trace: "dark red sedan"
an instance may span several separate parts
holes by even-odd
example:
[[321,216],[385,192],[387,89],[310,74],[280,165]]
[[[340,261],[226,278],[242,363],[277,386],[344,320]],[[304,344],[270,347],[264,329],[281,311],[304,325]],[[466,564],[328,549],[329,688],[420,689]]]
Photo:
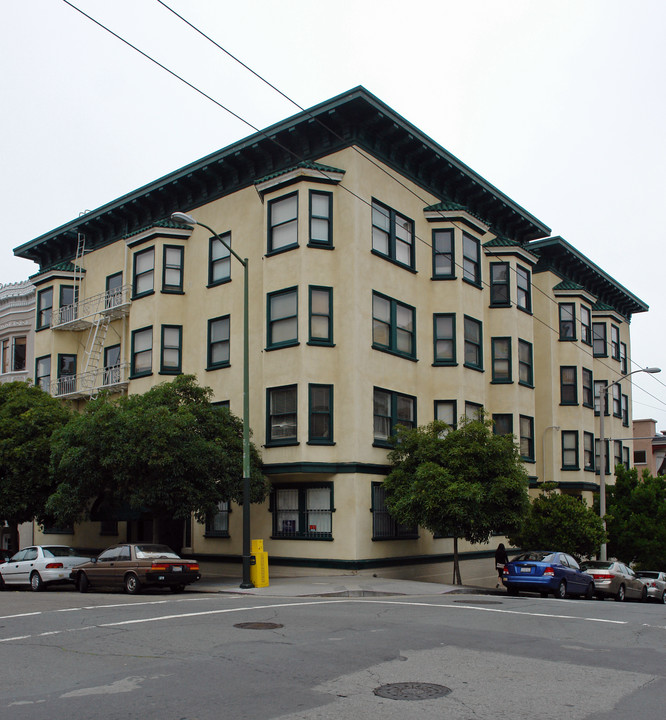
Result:
[[143,587],[155,586],[168,587],[175,592],[182,591],[186,586],[200,579],[199,565],[197,561],[181,558],[167,546],[147,543],[126,543],[113,546],[105,550],[96,558],[73,569],[70,575],[80,592],[85,592],[91,588],[123,588],[128,594],[138,594]]

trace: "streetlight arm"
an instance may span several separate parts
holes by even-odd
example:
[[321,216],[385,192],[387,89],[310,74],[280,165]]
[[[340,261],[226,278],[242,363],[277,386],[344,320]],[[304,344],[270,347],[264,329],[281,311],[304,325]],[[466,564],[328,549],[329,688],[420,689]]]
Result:
[[174,221],[189,225],[198,225],[203,227],[213,234],[229,251],[244,267],[247,265],[247,259],[242,259],[220,235],[209,226],[195,219],[191,216],[185,213],[179,212],[175,212],[171,214],[171,219]]

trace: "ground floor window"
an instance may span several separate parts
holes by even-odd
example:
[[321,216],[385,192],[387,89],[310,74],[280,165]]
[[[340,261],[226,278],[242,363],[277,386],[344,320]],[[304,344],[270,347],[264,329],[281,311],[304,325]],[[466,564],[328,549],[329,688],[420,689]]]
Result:
[[205,537],[229,537],[229,514],[230,510],[228,501],[222,501],[218,503],[216,512],[208,515],[206,518]]
[[372,534],[373,540],[396,539],[413,539],[418,538],[418,528],[415,526],[408,526],[399,523],[392,518],[385,504],[385,491],[382,483],[376,482],[372,482],[372,504],[371,509],[372,513],[373,525]]
[[273,537],[285,539],[332,539],[333,488],[331,483],[311,485],[287,485],[274,487],[271,499],[271,508],[273,515]]

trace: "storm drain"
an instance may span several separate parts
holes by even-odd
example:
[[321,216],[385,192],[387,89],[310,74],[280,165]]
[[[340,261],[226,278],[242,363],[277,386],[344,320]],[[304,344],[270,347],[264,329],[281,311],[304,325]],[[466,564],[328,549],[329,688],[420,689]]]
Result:
[[396,700],[424,700],[437,698],[446,696],[451,693],[451,689],[442,685],[436,684],[417,682],[405,682],[403,683],[393,683],[380,686],[374,690],[374,694],[384,698]]
[[284,627],[283,624],[268,622],[244,622],[233,625],[234,627],[242,629],[252,629],[259,630],[274,629],[278,629]]

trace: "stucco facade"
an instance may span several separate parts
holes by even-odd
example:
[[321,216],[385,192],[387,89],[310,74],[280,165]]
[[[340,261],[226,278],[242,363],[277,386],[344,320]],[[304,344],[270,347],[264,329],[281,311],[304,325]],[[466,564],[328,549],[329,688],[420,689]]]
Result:
[[[431,578],[449,576],[452,540],[395,525],[383,511],[381,483],[387,471],[387,435],[397,421],[420,426],[436,417],[452,422],[482,406],[496,419],[498,430],[516,434],[534,489],[545,479],[589,501],[596,486],[594,440],[597,430],[593,383],[617,381],[630,362],[630,318],[648,307],[549,229],[364,90],[358,88],[179,171],[16,249],[16,254],[39,261],[35,377],[45,387],[80,404],[103,386],[138,394],[180,372],[192,373],[238,416],[242,413],[243,276],[241,266],[205,228],[180,225],[169,220],[172,211],[185,211],[224,237],[249,264],[250,421],[273,489],[269,501],[252,509],[252,537],[262,537],[273,567],[379,572]],[[241,510],[233,505],[207,526],[194,523],[182,532],[184,552],[237,563],[241,552]],[[609,397],[606,437],[626,437],[631,408],[631,387],[622,383],[617,404]],[[493,578],[492,548],[461,546],[476,581]],[[108,544],[93,522],[62,540],[100,547]],[[632,456],[630,441],[617,449],[623,462]]]

